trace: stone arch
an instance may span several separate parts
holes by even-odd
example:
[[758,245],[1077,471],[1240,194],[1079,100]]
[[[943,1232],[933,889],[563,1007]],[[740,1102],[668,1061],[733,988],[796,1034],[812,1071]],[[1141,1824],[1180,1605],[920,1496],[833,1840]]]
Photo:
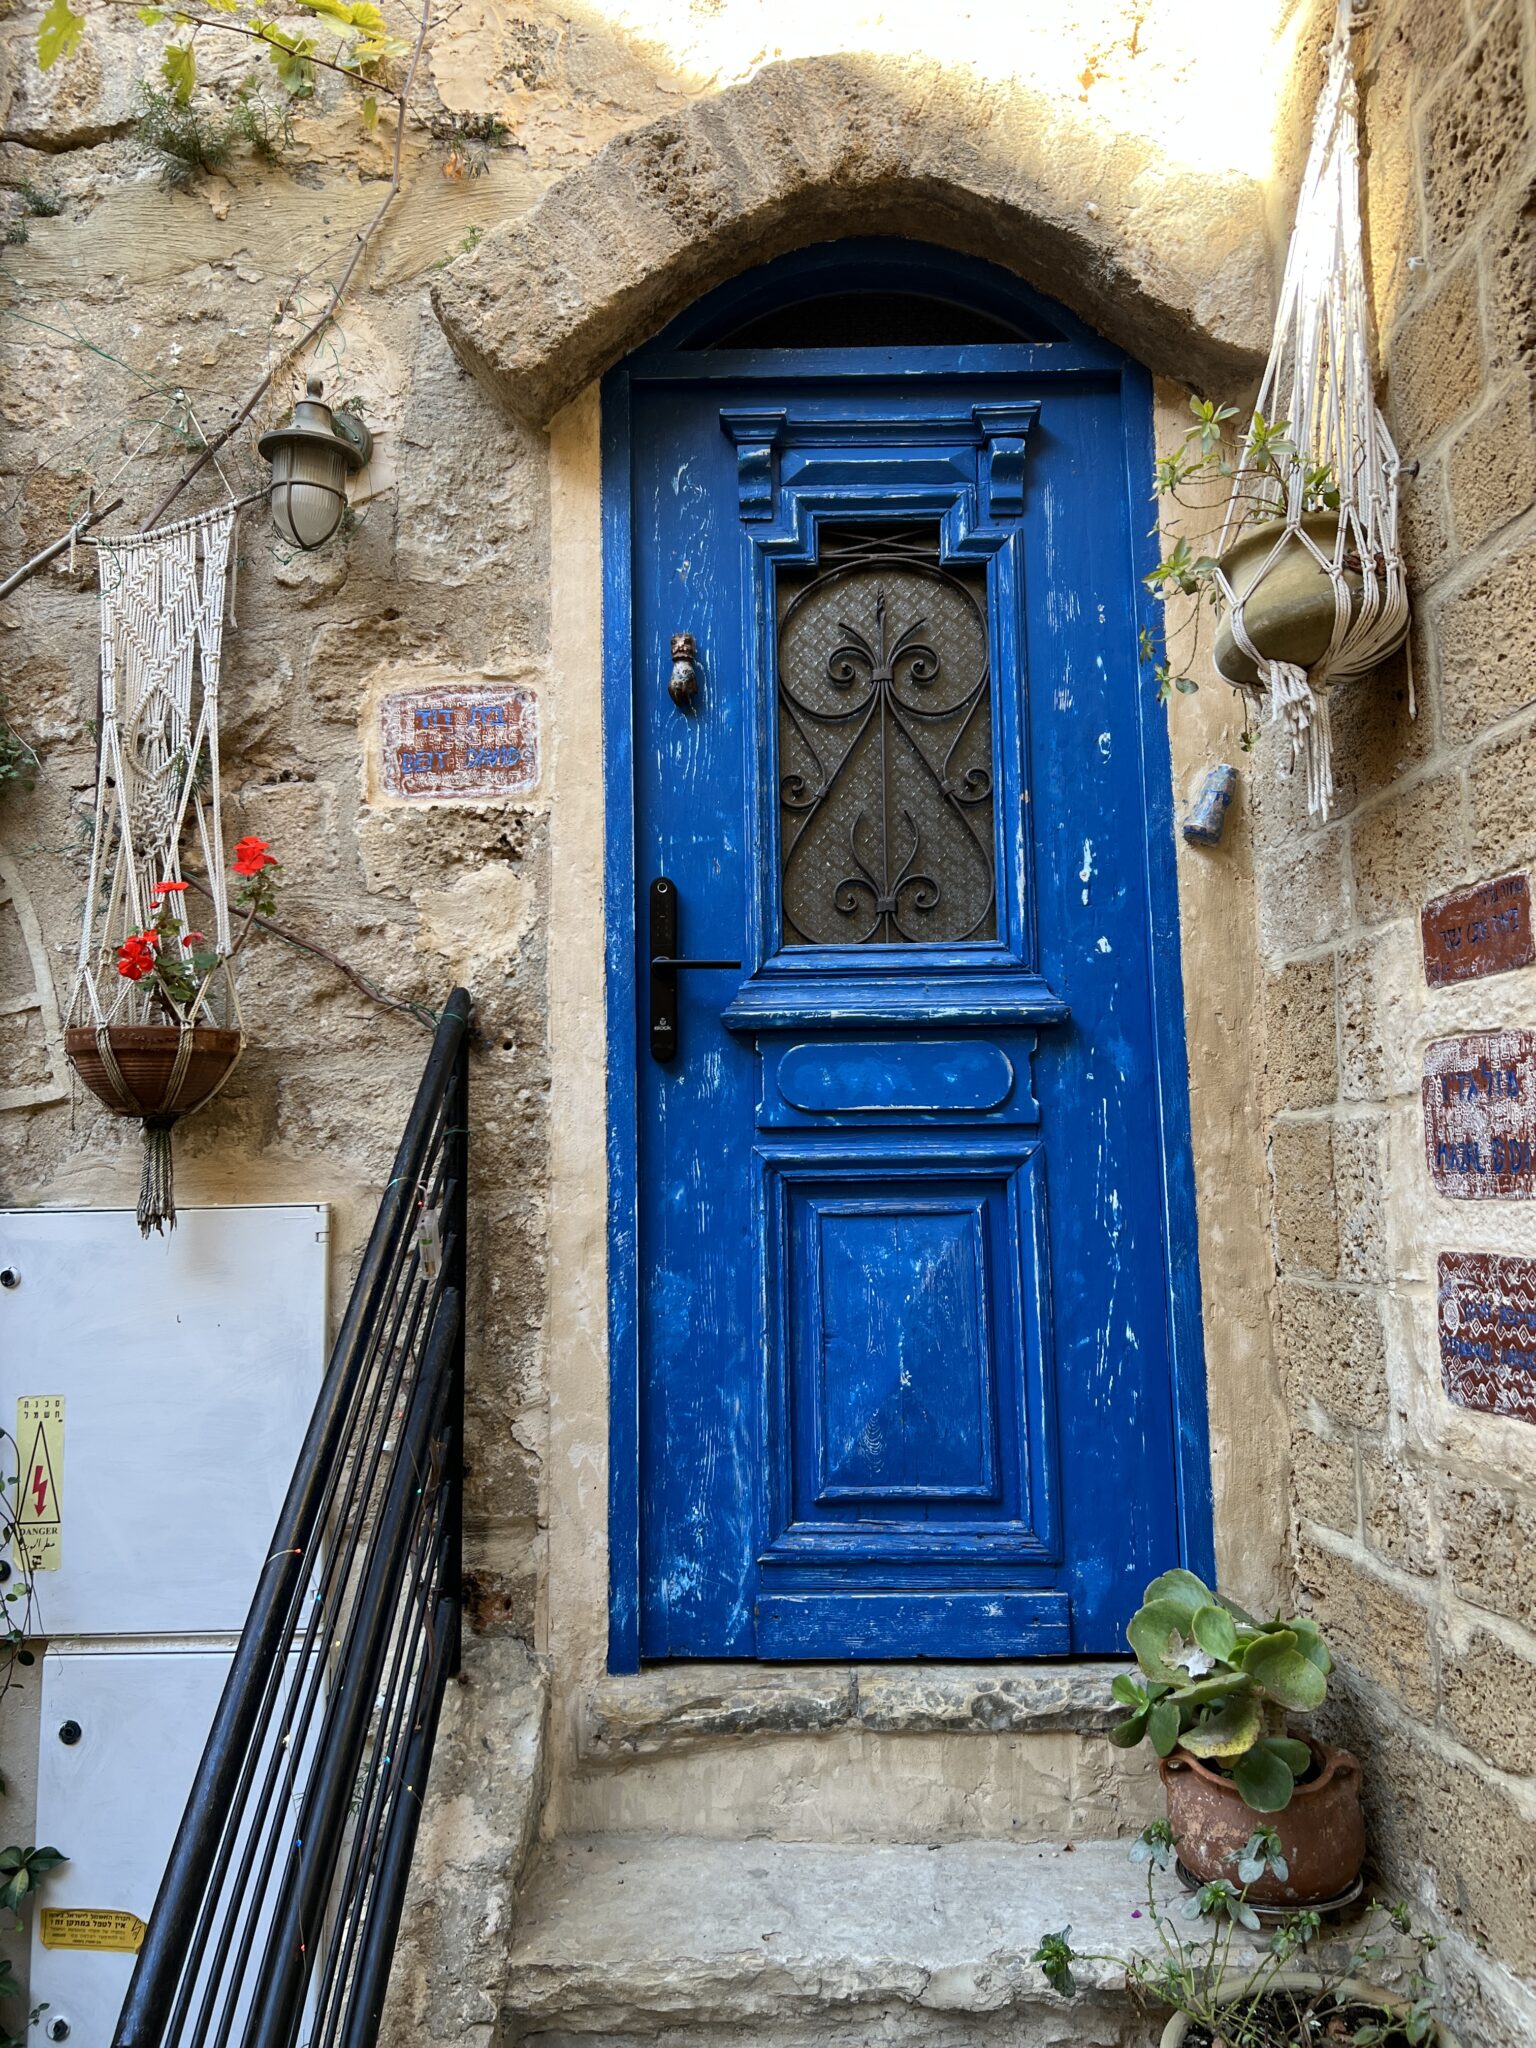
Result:
[[1067,307],[1156,372],[1218,390],[1254,373],[1267,346],[1271,293],[1262,186],[1254,178],[1198,173],[1165,159],[1150,141],[1113,132],[1083,111],[1022,88],[999,88],[942,67],[842,56],[773,63],[738,85],[617,138],[545,194],[527,216],[494,232],[441,275],[433,292],[437,314],[462,361],[525,423],[541,426],[593,379],[703,293],[750,266],[821,239],[883,233],[919,238],[998,262]]

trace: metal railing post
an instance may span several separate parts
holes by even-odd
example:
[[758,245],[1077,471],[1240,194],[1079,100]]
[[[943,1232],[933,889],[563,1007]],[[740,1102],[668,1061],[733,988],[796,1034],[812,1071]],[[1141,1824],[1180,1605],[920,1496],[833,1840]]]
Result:
[[[277,1932],[320,1928],[342,1849],[361,1757],[384,1722],[375,1692],[393,1643],[390,1684],[404,1684],[396,1718],[410,1705],[409,1742],[418,1804],[438,1719],[446,1651],[458,1656],[468,1141],[468,992],[456,988],[446,1004],[358,1273],[152,1911],[112,2043],[120,2048],[223,2048],[240,1998],[253,1996],[241,2041],[292,2048],[314,1955],[303,1962],[295,2001]],[[362,1933],[364,1963],[376,1951],[375,1925],[397,1921],[416,1827],[374,1759],[371,1855],[348,1857],[360,1889],[345,1909]],[[302,1787],[299,1837],[319,1850],[311,1867],[253,1852],[258,1828],[275,1843],[290,1785]],[[442,1272],[434,1277],[417,1224],[432,1188],[441,1189]],[[302,1732],[327,1677],[331,1686],[312,1760],[285,1750]],[[441,1525],[428,1558],[412,1547],[428,1494],[441,1492]],[[253,1968],[251,1935],[274,1890],[277,1904],[266,1961]],[[368,2043],[349,2002],[338,2019],[352,2048]],[[191,2026],[187,2013],[202,1969],[215,1977]],[[335,1997],[346,2001],[366,1967],[336,1977]],[[352,1568],[360,1541],[366,1550],[360,1573]]]

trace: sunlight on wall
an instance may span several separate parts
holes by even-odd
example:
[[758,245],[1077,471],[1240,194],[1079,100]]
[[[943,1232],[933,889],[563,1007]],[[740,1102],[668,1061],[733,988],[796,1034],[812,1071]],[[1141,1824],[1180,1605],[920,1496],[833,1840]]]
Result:
[[1011,82],[1064,101],[1085,119],[1156,142],[1169,159],[1195,171],[1263,177],[1270,169],[1276,104],[1289,69],[1296,6],[1289,0],[999,0],[947,5],[941,0],[886,0],[884,5],[853,4],[850,0],[626,0],[581,10],[630,45],[635,55],[663,67],[695,91],[724,86],[777,59],[853,52],[934,60],[991,84]]

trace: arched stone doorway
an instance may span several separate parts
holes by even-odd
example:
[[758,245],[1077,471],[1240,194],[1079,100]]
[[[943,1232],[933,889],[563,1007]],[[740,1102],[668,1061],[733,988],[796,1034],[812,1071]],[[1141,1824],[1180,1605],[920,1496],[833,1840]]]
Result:
[[523,221],[493,233],[443,274],[433,291],[437,313],[461,359],[524,421],[542,426],[585,385],[696,299],[748,267],[821,240],[854,234],[896,234],[982,257],[1016,272],[1160,375],[1218,385],[1256,373],[1267,347],[1271,285],[1259,181],[1181,169],[1148,144],[1112,135],[1034,94],[979,94],[964,73],[843,56],[770,64],[742,84],[616,139],[546,194]]

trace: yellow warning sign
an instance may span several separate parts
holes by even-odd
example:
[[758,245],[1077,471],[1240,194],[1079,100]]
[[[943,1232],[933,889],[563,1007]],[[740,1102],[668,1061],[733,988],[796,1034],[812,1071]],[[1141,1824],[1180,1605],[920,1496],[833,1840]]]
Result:
[[40,1914],[40,1933],[43,1946],[47,1949],[128,1953],[137,1953],[143,1944],[147,1924],[130,1912],[112,1909],[66,1908],[43,1908]]
[[17,1567],[24,1571],[55,1571],[61,1567],[61,1499],[64,1441],[64,1396],[40,1395],[17,1398],[15,1438],[18,1449],[15,1549]]

